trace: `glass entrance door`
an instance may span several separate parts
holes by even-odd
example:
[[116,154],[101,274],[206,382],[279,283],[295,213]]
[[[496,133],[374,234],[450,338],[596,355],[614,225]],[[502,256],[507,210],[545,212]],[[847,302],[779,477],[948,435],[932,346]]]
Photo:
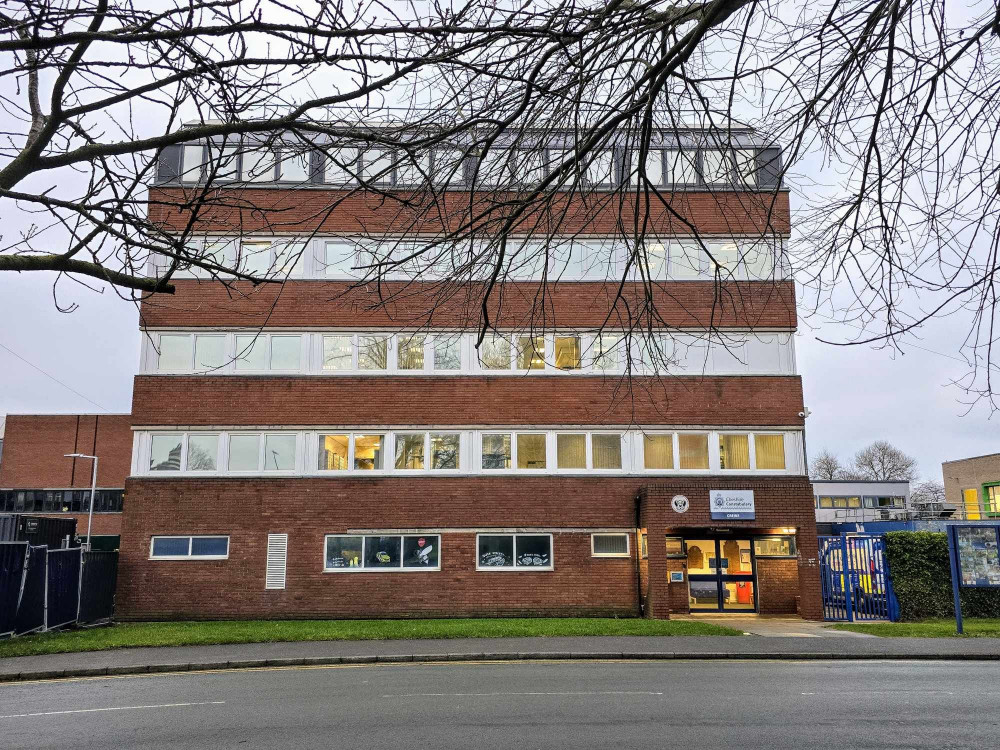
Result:
[[746,539],[686,539],[689,592],[689,603],[691,611],[757,611],[756,595],[755,564],[752,541]]

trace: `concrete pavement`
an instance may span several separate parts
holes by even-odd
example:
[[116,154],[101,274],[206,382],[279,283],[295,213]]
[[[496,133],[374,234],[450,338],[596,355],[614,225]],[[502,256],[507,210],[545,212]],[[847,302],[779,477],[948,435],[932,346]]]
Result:
[[757,629],[774,628],[768,636],[572,637],[424,640],[400,641],[331,641],[218,645],[135,649],[33,656],[0,659],[0,681],[56,678],[60,677],[219,668],[386,661],[434,661],[490,658],[494,660],[596,658],[673,659],[959,659],[1000,660],[1000,639],[974,638],[887,638],[832,635],[805,638],[798,631],[812,627],[799,620],[766,626],[754,625]]
[[982,748],[995,746],[998,726],[992,685],[1000,679],[1000,663],[900,662],[651,661],[566,661],[555,662],[367,665],[188,673],[0,684],[0,734],[7,749],[140,747],[155,750],[162,748],[359,748],[363,750],[482,748],[517,750],[610,747],[750,748],[830,750],[848,748]]

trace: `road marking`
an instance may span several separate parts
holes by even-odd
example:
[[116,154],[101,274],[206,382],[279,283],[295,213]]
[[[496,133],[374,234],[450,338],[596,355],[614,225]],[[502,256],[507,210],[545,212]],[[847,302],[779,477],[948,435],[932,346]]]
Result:
[[663,696],[664,692],[642,691],[606,691],[586,692],[501,692],[479,693],[424,693],[386,694],[380,697],[385,698],[430,697],[491,697],[514,696],[594,696],[617,695],[638,695]]
[[210,702],[193,702],[149,705],[99,708],[54,711],[7,715],[0,715],[0,719],[5,719],[72,714],[134,710],[163,708],[196,706],[211,705],[220,705],[225,704],[225,701],[212,701]]
[[[900,693],[903,694],[955,695],[954,691],[926,689],[901,689],[897,690],[871,690],[865,691],[865,695],[887,695]],[[800,694],[806,696],[823,695],[857,695],[858,691],[824,691],[822,692],[803,692]]]

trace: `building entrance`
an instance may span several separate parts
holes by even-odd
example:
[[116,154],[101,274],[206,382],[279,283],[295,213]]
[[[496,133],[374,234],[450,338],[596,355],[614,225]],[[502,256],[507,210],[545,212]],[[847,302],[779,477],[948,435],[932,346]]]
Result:
[[689,590],[689,604],[691,612],[706,611],[730,611],[757,612],[756,581],[756,569],[752,541],[748,539],[722,538],[686,539],[687,571]]

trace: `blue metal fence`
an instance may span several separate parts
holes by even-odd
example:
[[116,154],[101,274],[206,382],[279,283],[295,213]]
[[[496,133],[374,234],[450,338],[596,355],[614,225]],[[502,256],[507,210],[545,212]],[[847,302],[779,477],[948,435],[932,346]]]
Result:
[[892,586],[884,551],[884,537],[880,535],[819,536],[819,557],[824,616],[827,620],[856,622],[863,621],[898,620],[899,612]]
[[45,611],[48,549],[44,546],[28,546],[28,551],[23,585],[15,618],[15,634],[19,635],[39,630],[43,630],[45,626]]
[[25,542],[0,543],[0,637],[42,631],[79,623],[84,624],[110,619],[113,613],[118,557],[118,552],[86,551],[79,547],[67,549],[49,549],[45,546],[32,546]]
[[76,622],[79,608],[79,600],[82,548],[48,550],[46,604],[46,629],[61,627]]
[[26,542],[7,542],[0,544],[0,637],[10,635],[14,632],[18,605],[24,580],[24,573],[28,546]]

